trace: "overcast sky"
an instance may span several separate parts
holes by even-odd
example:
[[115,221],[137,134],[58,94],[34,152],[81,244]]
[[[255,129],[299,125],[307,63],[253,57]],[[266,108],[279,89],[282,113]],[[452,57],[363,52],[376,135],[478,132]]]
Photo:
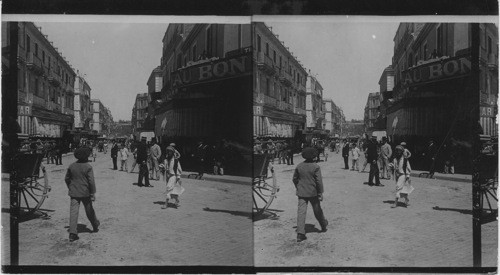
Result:
[[136,94],[147,92],[147,80],[152,70],[160,65],[160,60],[162,53],[162,39],[168,25],[167,23],[156,24],[136,23],[87,23],[65,22],[43,23],[35,22],[54,44],[73,67],[86,75],[85,77],[91,88],[91,97],[99,99],[110,109],[115,121],[119,119],[130,120]]
[[363,119],[364,109],[369,92],[379,92],[378,82],[384,68],[391,65],[394,45],[393,39],[399,23],[393,22],[296,22],[272,22],[266,21],[266,25],[271,26],[274,33],[279,35],[279,39],[289,48],[307,70],[311,70],[311,75],[316,75],[323,88],[323,98],[330,98],[343,109],[346,119]]

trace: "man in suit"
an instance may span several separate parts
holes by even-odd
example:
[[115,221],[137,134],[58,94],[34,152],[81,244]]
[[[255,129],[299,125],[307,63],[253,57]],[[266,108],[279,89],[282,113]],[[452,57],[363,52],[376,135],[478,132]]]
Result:
[[345,166],[344,169],[348,170],[349,168],[349,166],[348,161],[350,148],[349,143],[347,140],[344,140],[344,145],[342,149],[342,158],[343,156]]
[[113,170],[117,170],[117,166],[118,148],[118,144],[117,144],[114,139],[112,142],[111,155],[113,163]]
[[373,187],[373,179],[375,176],[375,185],[377,186],[381,186],[379,176],[379,170],[377,162],[378,162],[377,141],[376,137],[372,135],[372,138],[367,147],[367,158],[369,165],[370,163],[369,179],[368,184]]
[[152,172],[152,178],[158,180],[160,179],[159,166],[159,161],[162,154],[160,146],[157,143],[155,138],[152,139],[151,153],[152,167],[151,166]]
[[392,151],[391,147],[388,143],[386,137],[383,137],[382,140],[383,145],[381,147],[381,157],[382,161],[381,172],[382,176],[381,178],[390,180],[391,179],[391,175],[389,171],[389,165],[390,159],[392,155]]
[[149,182],[149,172],[147,164],[148,155],[147,150],[146,138],[144,137],[143,137],[137,147],[137,162],[139,165],[138,186],[141,187],[143,186],[142,181],[144,177],[145,181],[145,186],[148,187],[152,187]]

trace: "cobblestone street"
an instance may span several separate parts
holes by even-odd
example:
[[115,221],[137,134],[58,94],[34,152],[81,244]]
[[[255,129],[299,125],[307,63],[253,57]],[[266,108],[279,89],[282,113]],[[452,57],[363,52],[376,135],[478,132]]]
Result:
[[[183,179],[183,185],[187,191],[181,196],[181,206],[177,209],[160,209],[164,201],[165,182],[152,180],[153,188],[140,187],[136,186],[138,166],[132,174],[111,170],[112,164],[109,153],[105,155],[99,152],[97,162],[90,162],[94,169],[97,191],[94,206],[97,215],[101,222],[100,231],[96,233],[90,233],[92,227],[86,217],[83,206],[80,207],[79,222],[79,240],[73,243],[68,242],[69,202],[68,191],[63,179],[68,165],[75,160],[72,155],[64,156],[62,166],[48,165],[49,179],[52,190],[42,207],[49,216],[47,220],[40,217],[19,223],[19,265],[208,265],[220,265],[249,266],[253,265],[253,243],[251,213],[251,195],[250,180],[240,177],[223,176],[219,182],[216,176],[210,176],[205,180]],[[2,264],[9,264],[9,218],[8,185],[5,181],[2,185],[2,207],[3,243]]]
[[[295,231],[296,223],[297,200],[294,186],[291,180],[295,166],[304,160],[297,154],[294,159],[295,165],[274,164],[280,190],[267,215],[254,222],[255,254],[255,266],[336,266],[359,267],[473,267],[472,242],[471,182],[412,177],[412,183],[415,189],[410,196],[410,207],[389,208],[394,200],[393,190],[395,185],[394,180],[381,180],[383,187],[371,187],[363,183],[368,181],[368,174],[344,170],[341,155],[330,152],[328,161],[319,163],[322,170],[325,193],[322,208],[330,224],[326,233],[320,233],[320,227],[309,206],[306,224],[307,240],[297,244]],[[497,221],[482,225],[482,266],[488,267],[497,266]]]

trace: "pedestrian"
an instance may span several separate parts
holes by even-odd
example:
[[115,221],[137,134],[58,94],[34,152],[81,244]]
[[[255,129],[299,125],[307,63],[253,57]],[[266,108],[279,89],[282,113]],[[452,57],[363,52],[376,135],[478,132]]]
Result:
[[134,147],[133,145],[132,150],[133,162],[130,170],[129,173],[132,173],[135,168],[135,167],[137,163],[137,144],[134,143]]
[[291,141],[290,143],[288,143],[286,147],[287,161],[287,165],[294,165],[294,161],[293,156],[294,158],[293,149],[294,149],[293,144]]
[[431,139],[428,146],[426,156],[427,162],[429,166],[429,178],[434,178],[435,168],[437,152],[437,148],[435,144],[434,145],[434,140]]
[[263,154],[262,143],[260,140],[254,140],[254,145],[253,150],[254,154]]
[[201,141],[199,141],[194,153],[192,155],[195,159],[197,163],[197,170],[198,174],[196,178],[197,179],[201,179],[204,173],[205,169],[206,152],[207,146]]
[[386,137],[382,137],[382,145],[380,150],[381,152],[381,171],[382,175],[381,178],[390,180],[391,177],[389,171],[389,167],[390,159],[392,155],[392,151],[391,147],[388,143]]
[[111,156],[113,163],[113,170],[117,170],[117,164],[118,150],[118,145],[114,139],[112,142],[111,152]]
[[353,170],[359,171],[359,167],[358,160],[360,156],[361,153],[356,143],[353,143],[352,146],[351,152],[352,168],[351,170],[355,171]]
[[125,172],[128,172],[128,162],[129,152],[125,144],[123,144],[121,145],[120,154],[121,166],[120,171],[123,171],[125,168]]
[[270,159],[270,161],[273,165],[274,164],[274,160],[276,152],[276,147],[272,139],[270,139],[268,140],[267,149],[267,153]]
[[175,208],[179,207],[179,196],[184,192],[184,188],[181,185],[181,180],[180,182],[182,171],[181,165],[178,158],[175,157],[175,151],[170,148],[166,150],[166,156],[164,162],[166,173],[166,186],[165,197],[166,195],[165,203],[162,207],[162,209],[168,208],[170,200],[174,200],[174,206]]
[[369,179],[368,184],[373,187],[373,178],[375,178],[375,185],[378,186],[382,186],[380,183],[379,175],[378,160],[378,155],[377,148],[378,146],[376,136],[372,136],[372,139],[368,145],[367,150],[367,158],[369,165],[370,163]]
[[96,188],[94,180],[94,175],[92,166],[88,163],[88,159],[90,151],[86,148],[78,148],[74,154],[77,159],[77,161],[73,163],[68,167],[65,178],[68,189],[68,194],[70,197],[70,211],[69,234],[69,241],[72,242],[79,239],[77,230],[79,209],[81,201],[83,203],[87,218],[88,218],[92,225],[94,232],[98,232],[98,230],[100,223],[96,216],[92,203],[95,199]]
[[62,141],[58,141],[56,145],[56,165],[62,165],[62,155],[64,148],[64,143]]
[[138,186],[141,187],[143,186],[142,181],[144,177],[145,180],[145,186],[148,187],[152,187],[149,182],[149,173],[147,163],[147,150],[146,137],[143,137],[137,147],[137,162],[139,165]]
[[342,156],[344,160],[344,169],[348,170],[349,168],[348,162],[350,146],[349,147],[349,143],[346,138],[343,142],[344,142],[344,144],[342,150]]
[[360,173],[365,171],[366,167],[368,163],[368,157],[367,150],[369,142],[367,139],[364,143],[363,141],[362,149],[363,147],[364,160],[363,167],[361,171],[360,172]]
[[162,152],[161,154],[161,149],[159,145],[157,144],[156,139],[157,138],[153,138],[152,141],[151,151],[152,169],[152,175],[153,179],[159,180],[160,179],[159,166],[159,162]]
[[324,216],[320,203],[323,199],[323,187],[321,171],[320,167],[314,160],[318,153],[314,148],[307,147],[302,150],[302,157],[306,160],[296,166],[293,177],[293,182],[295,186],[298,199],[297,222],[297,243],[307,239],[305,229],[305,225],[308,203],[310,202],[315,216],[321,227],[321,232],[326,232],[327,230],[328,221]]
[[106,139],[104,142],[104,154],[106,154],[108,149],[108,143]]
[[391,170],[393,170],[395,175],[395,181],[396,185],[395,194],[395,203],[390,207],[394,208],[397,207],[399,199],[404,198],[405,200],[404,204],[407,206],[409,205],[409,200],[408,196],[414,189],[411,184],[410,173],[411,175],[411,167],[409,162],[407,158],[403,157],[404,148],[400,144],[395,149],[395,157],[393,161],[390,165]]
[[92,149],[92,152],[93,162],[95,162],[97,155],[97,146],[94,145]]

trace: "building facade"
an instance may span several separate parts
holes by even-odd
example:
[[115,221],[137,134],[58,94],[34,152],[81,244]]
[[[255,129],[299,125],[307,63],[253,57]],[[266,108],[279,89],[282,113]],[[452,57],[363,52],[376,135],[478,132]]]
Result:
[[380,92],[376,92],[374,93],[369,93],[368,95],[367,102],[365,106],[364,115],[364,119],[365,131],[367,134],[372,133],[376,126],[377,118],[379,117],[380,111],[380,102],[381,96]]
[[154,131],[155,125],[155,110],[159,108],[162,103],[164,102],[161,95],[161,91],[163,87],[163,73],[160,65],[151,72],[150,76],[147,81],[148,101],[148,105],[147,114],[145,120],[143,124],[143,129],[150,131]]
[[322,129],[326,130],[329,134],[333,134],[334,130],[334,119],[333,114],[334,106],[335,106],[333,101],[334,100],[325,98],[323,101],[324,118],[323,125]]
[[134,135],[137,138],[139,136],[140,132],[144,131],[145,122],[148,115],[149,98],[149,94],[147,93],[137,93],[136,97],[132,111],[132,117],[131,121],[132,127],[132,131]]
[[[192,155],[199,141],[214,145],[224,141],[233,143],[245,148],[252,148],[252,102],[251,98],[252,76],[251,39],[251,25],[225,24],[169,24],[163,39],[163,51],[161,61],[161,68],[163,75],[163,87],[161,91],[161,101],[159,107],[155,109],[155,134],[159,142],[164,145],[173,142],[177,144],[182,155],[186,156],[183,166],[187,169],[193,169],[196,163]],[[244,159],[240,157],[228,162],[225,170],[229,174],[250,175],[251,164],[249,159]]]
[[42,32],[41,28],[30,22],[2,22],[2,58],[9,55],[8,51],[10,44],[9,30],[10,24],[17,24],[18,30],[17,64],[17,91],[8,91],[17,93],[18,103],[18,114],[17,121],[21,128],[21,132],[31,136],[62,137],[64,132],[73,129],[73,105],[75,73],[73,69],[54,45]]
[[89,131],[91,130],[90,122],[91,122],[93,118],[91,96],[91,88],[82,75],[81,76],[77,70],[77,74],[75,78],[74,87],[75,94],[74,99],[74,128],[78,130]]
[[[471,96],[479,99],[480,123],[483,133],[496,135],[497,127],[495,120],[497,112],[496,102],[498,94],[498,30],[494,24],[479,23],[479,33],[473,33],[474,24],[466,23],[401,23],[394,38],[394,52],[392,68],[395,74],[395,84],[390,105],[387,109],[387,134],[397,142],[405,139],[416,156],[414,161],[416,168],[425,169],[428,164],[424,159],[418,159],[426,150],[428,140],[433,139],[439,145],[438,155],[444,156],[447,152],[442,148],[453,148],[456,160],[456,172],[470,172],[470,159],[467,148],[461,145],[470,142],[471,124]],[[472,82],[473,50],[479,57],[479,90]],[[475,35],[479,36],[479,49],[473,47],[471,38]],[[438,168],[443,163],[437,163]]]
[[324,118],[323,107],[323,100],[322,102],[323,94],[323,89],[320,83],[314,76],[308,75],[306,85],[306,127],[310,129],[322,129],[323,122]]
[[254,71],[253,89],[254,120],[253,127],[255,137],[262,137],[295,138],[306,129],[306,82],[308,76],[306,70],[270,29],[263,23],[252,23]]
[[91,99],[92,107],[92,113],[93,117],[90,125],[93,132],[108,138],[111,129],[112,117],[109,109],[105,107],[99,99]]

